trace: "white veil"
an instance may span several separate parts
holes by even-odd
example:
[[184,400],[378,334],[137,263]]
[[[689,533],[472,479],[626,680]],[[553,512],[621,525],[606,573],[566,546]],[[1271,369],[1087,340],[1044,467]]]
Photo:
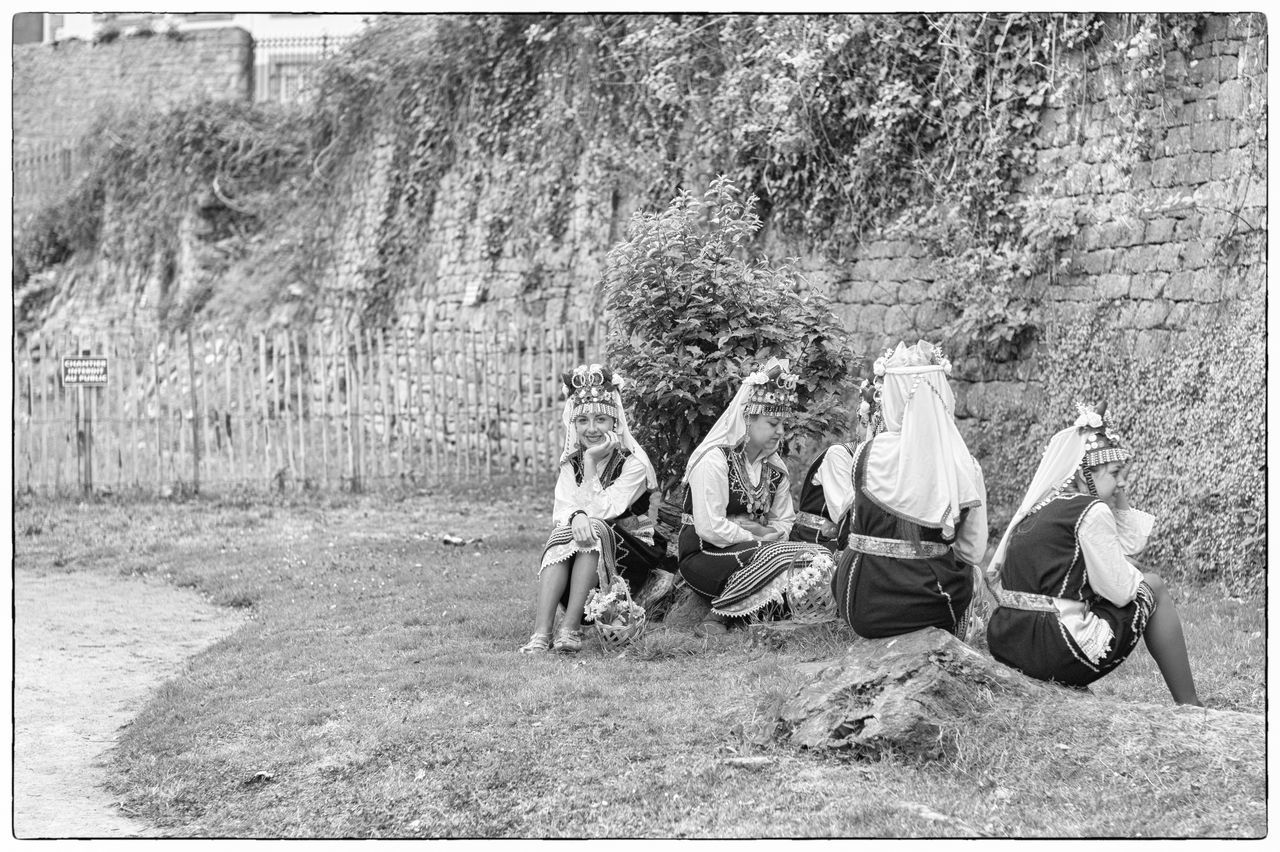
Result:
[[[616,427],[620,446],[639,459],[646,471],[647,488],[657,488],[657,479],[655,470],[646,452],[633,437],[628,424],[619,389],[624,380],[616,372],[614,376],[613,403],[617,410]],[[571,395],[566,400],[561,419],[564,432],[564,443],[559,465],[565,464],[571,455],[579,449],[576,433],[572,424],[574,403]]]

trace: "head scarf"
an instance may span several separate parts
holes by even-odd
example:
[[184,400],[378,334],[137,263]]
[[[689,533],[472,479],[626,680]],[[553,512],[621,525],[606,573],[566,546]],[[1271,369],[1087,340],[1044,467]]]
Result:
[[[745,439],[747,424],[746,420],[748,404],[756,388],[789,371],[789,361],[771,357],[762,369],[751,373],[746,377],[728,406],[690,456],[681,482],[687,484],[691,470],[709,451],[719,447],[735,447]],[[786,472],[785,466],[775,451],[765,461]]]
[[[649,488],[657,488],[656,472],[646,452],[634,438],[629,428],[619,390],[625,382],[622,376],[615,372],[612,376],[612,403],[617,412],[615,417],[616,429],[620,447],[628,451],[642,463],[646,472],[646,483]],[[580,447],[572,421],[579,407],[575,401],[574,395],[571,391],[567,396],[562,414],[562,423],[564,430],[564,444],[559,464],[564,465]],[[587,370],[594,371],[602,369],[600,364],[584,365]],[[579,367],[576,371],[582,371],[585,367]]]
[[876,366],[877,373],[883,369],[882,408],[884,431],[879,433],[866,451],[865,486],[868,496],[885,510],[920,525],[941,530],[946,538],[952,538],[960,511],[986,502],[985,484],[979,464],[973,459],[954,421],[954,395],[946,379],[951,366],[936,348],[923,340],[910,348],[901,343]]
[[[1024,497],[1003,535],[987,570],[988,578],[996,578],[1004,562],[1011,534],[1021,521],[1073,486],[1076,474],[1082,467],[1098,434],[1106,434],[1102,410],[1096,411],[1086,406],[1080,406],[1080,413],[1075,423],[1055,434],[1050,440]],[[1113,458],[1107,460],[1122,460],[1129,456],[1126,450],[1122,458]]]

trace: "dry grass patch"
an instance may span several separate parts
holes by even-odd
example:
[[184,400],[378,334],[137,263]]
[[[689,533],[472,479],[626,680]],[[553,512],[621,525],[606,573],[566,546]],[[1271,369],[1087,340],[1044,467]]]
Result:
[[[1266,832],[1263,748],[1245,724],[1235,737],[1167,736],[1167,723],[1187,712],[1173,709],[1145,650],[1087,694],[1055,703],[1004,703],[956,733],[950,758],[929,764],[889,756],[874,763],[751,744],[742,732],[772,702],[781,702],[803,681],[797,665],[842,653],[851,638],[837,629],[772,648],[739,635],[722,642],[657,627],[625,654],[605,656],[593,643],[578,656],[525,657],[514,652],[531,628],[534,578],[549,509],[545,494],[524,493],[301,501],[256,506],[212,501],[171,504],[28,505],[19,507],[14,529],[41,529],[17,539],[18,570],[51,571],[59,554],[80,570],[164,575],[221,601],[250,603],[251,623],[197,657],[159,691],[124,733],[112,756],[116,792],[131,813],[179,835],[222,837],[678,837],[1261,836]],[[1262,605],[1196,588],[1180,601],[1202,695],[1219,707],[1247,711],[1256,726],[1264,707]],[[481,542],[459,549],[440,542],[441,532]]]

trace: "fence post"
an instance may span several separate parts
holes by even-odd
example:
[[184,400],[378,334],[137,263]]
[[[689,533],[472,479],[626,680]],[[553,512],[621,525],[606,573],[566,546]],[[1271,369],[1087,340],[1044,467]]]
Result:
[[197,395],[194,350],[191,331],[188,327],[186,334],[190,387],[190,398],[192,409],[192,441],[193,463],[193,493],[199,494],[200,438],[200,414]]

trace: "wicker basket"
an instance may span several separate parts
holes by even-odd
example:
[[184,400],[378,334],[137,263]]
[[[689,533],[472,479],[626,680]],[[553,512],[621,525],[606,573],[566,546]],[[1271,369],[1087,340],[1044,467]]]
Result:
[[[831,580],[834,573],[834,562],[810,585],[800,593],[793,593],[789,582],[784,595],[792,622],[810,624],[822,623],[836,620],[836,606],[831,591]],[[807,562],[805,566],[793,564],[788,570],[789,574],[795,573],[807,566]]]
[[[620,652],[637,640],[645,631],[647,624],[647,617],[642,607],[640,614],[633,622],[623,625],[617,625],[605,623],[597,619],[594,623],[596,631],[605,652],[610,653]],[[626,601],[629,605],[632,601],[629,590],[626,595]]]

